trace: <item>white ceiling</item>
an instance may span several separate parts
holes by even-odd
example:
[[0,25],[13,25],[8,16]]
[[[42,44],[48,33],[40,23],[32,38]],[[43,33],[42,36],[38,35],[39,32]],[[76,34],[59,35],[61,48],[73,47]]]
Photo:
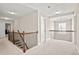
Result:
[[[29,6],[36,8],[42,11],[45,15],[50,16],[52,16],[56,14],[56,11],[58,14],[58,12],[62,13],[73,12],[74,8],[75,10],[76,4],[74,3],[28,3]],[[50,8],[47,7],[50,6]]]
[[[6,20],[10,19],[13,20],[11,19],[16,19],[17,18],[28,14],[29,13],[33,12],[35,10],[31,8],[26,6],[21,3],[0,3],[0,19],[8,19]],[[11,15],[11,13],[12,13],[12,14]],[[14,13],[14,14],[13,15],[13,13]]]
[[[11,19],[15,19],[28,14],[29,13],[33,12],[34,11],[36,10],[34,9],[39,9],[41,12],[47,16],[51,16],[55,15],[58,10],[60,13],[72,12],[75,8],[76,4],[70,3],[71,4],[65,3],[61,4],[63,3],[0,3],[0,19],[4,19],[2,18],[6,19],[10,18]],[[13,12],[16,14],[11,14],[8,12]],[[50,8],[47,7],[50,6]],[[6,17],[8,18],[3,18]]]

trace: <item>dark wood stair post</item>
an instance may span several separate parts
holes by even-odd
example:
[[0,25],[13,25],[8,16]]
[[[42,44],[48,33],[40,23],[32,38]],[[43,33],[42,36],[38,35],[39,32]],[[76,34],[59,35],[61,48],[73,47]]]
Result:
[[14,32],[14,29],[12,33],[13,33],[13,44],[15,44]]
[[24,41],[23,46],[23,51],[25,54],[26,50],[25,44],[24,35],[24,30],[22,34],[23,36],[23,43]]
[[8,32],[8,40],[10,40],[10,32]]
[[26,48],[29,49],[26,43],[25,44],[24,36],[25,34],[23,30],[23,33],[20,33],[18,29],[18,34],[19,34],[23,42],[23,52],[25,53],[26,52]]

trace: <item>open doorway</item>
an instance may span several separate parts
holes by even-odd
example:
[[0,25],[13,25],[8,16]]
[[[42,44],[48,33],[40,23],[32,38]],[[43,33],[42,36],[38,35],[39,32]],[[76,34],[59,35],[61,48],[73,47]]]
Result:
[[11,24],[9,23],[5,23],[5,33],[6,37],[11,30]]

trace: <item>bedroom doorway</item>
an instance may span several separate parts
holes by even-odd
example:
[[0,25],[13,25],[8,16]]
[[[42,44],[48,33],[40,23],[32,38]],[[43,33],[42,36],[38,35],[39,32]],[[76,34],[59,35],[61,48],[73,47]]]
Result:
[[5,23],[5,33],[6,37],[11,30],[11,24],[9,23]]

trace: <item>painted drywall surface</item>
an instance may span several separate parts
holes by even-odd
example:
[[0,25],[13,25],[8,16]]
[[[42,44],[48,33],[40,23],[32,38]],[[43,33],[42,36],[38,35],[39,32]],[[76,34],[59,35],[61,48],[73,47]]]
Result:
[[79,3],[76,10],[77,16],[77,46],[79,50]]
[[42,15],[40,21],[41,19],[41,42],[42,44],[45,40],[45,25],[44,27],[45,23],[44,20],[45,20],[43,16]]
[[50,36],[51,33],[49,32],[50,28],[50,19],[48,18],[47,17],[45,21],[46,23],[46,40],[50,40],[51,39]]
[[38,42],[39,46],[41,43],[45,43],[46,41],[46,28],[45,30],[46,26],[46,16],[42,13],[44,12],[38,11]]
[[74,43],[78,49],[79,51],[79,4],[76,4],[76,6],[74,10],[74,32],[75,30],[74,35]]
[[15,27],[14,26],[15,31],[20,30],[20,32],[25,31],[26,33],[31,32],[36,32],[38,28],[38,19],[37,15],[38,17],[37,12],[35,12],[31,14],[23,17],[16,20],[15,21],[15,25],[14,23]]
[[74,38],[75,40],[74,41],[76,46],[77,46],[79,52],[79,4],[77,4],[74,11],[74,27],[75,31],[74,35],[75,33]]
[[5,37],[5,26],[4,22],[0,22],[0,38]]
[[[38,13],[37,12],[33,12],[33,13],[26,16],[22,16],[24,17],[18,19],[14,21],[14,30],[17,32],[18,29],[19,31],[22,32],[24,31],[25,33],[34,32],[38,31]],[[38,42],[36,41],[38,41],[36,37],[37,37],[38,34],[27,34],[26,33],[25,38],[26,43],[30,49],[32,47],[35,46]]]
[[40,18],[41,20],[39,9],[38,11],[38,45],[40,45],[41,39],[41,21]]
[[79,14],[77,14],[77,46],[79,50]]

